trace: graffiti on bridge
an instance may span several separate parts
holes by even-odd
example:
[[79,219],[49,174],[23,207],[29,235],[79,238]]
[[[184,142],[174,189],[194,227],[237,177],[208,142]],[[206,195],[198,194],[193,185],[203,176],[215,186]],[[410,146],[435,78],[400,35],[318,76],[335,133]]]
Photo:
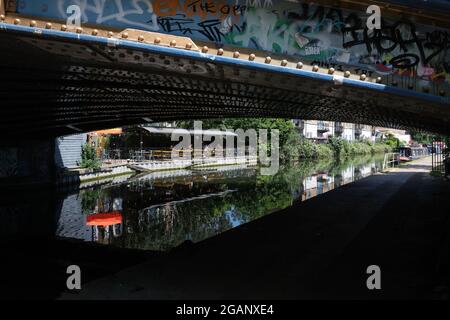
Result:
[[163,17],[158,17],[158,23],[164,33],[180,33],[185,36],[200,35],[210,41],[219,43],[224,41],[224,36],[233,29],[237,29],[238,32],[243,31],[239,25],[232,24],[227,20],[222,21],[218,19],[213,19],[202,21],[197,23],[194,19],[188,17],[184,14],[176,14],[175,16]]
[[398,21],[391,25],[387,22],[383,23],[383,28],[369,32],[366,28],[359,26],[343,27],[343,47],[349,49],[358,46],[364,46],[369,55],[375,51],[382,55],[391,53],[399,49],[402,53],[395,55],[391,55],[390,63],[393,68],[404,69],[414,68],[420,64],[425,65],[429,65],[434,59],[442,61],[446,72],[450,71],[446,58],[447,51],[449,47],[449,35],[447,31],[436,30],[422,34],[417,31],[415,25],[409,21],[404,20]]
[[191,37],[194,40],[211,41],[219,44],[239,46],[297,56],[304,60],[324,65],[340,66],[344,69],[350,66],[368,74],[413,76],[420,81],[432,81],[440,83],[450,83],[450,59],[448,30],[416,24],[415,22],[402,19],[397,21],[382,19],[381,29],[368,30],[366,24],[367,16],[366,12],[358,12],[308,3],[294,3],[285,1],[251,0],[58,0],[56,7],[53,0],[20,0],[18,10],[29,15],[42,15],[54,18],[67,18],[67,6],[75,4],[81,7],[82,23],[100,24],[123,28],[127,27]]
[[[162,1],[155,1],[154,4],[155,13],[160,17],[174,16],[181,12],[183,12],[186,17],[198,17],[204,20],[209,16],[214,16],[218,19],[222,20],[230,16],[239,16],[244,14],[249,5],[247,4],[239,4],[239,0],[234,3],[227,3],[224,1],[208,1],[192,0],[188,1],[170,0],[164,0]],[[262,6],[267,7],[269,3],[266,3]]]
[[135,28],[152,31],[158,31],[157,15],[155,14],[151,0],[55,0],[18,0],[17,11],[23,14],[48,17],[66,20],[68,17],[67,8],[74,5],[79,6],[81,10],[81,22],[84,24],[92,24],[107,25],[115,27],[126,27]]

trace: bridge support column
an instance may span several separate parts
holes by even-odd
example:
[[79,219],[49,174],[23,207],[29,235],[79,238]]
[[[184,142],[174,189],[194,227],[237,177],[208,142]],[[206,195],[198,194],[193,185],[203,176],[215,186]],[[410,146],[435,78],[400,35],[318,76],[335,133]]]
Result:
[[54,157],[55,139],[49,139],[47,140],[35,140],[13,141],[0,141],[0,188],[12,189],[21,188],[25,186],[44,185],[49,185],[55,182],[55,162]]

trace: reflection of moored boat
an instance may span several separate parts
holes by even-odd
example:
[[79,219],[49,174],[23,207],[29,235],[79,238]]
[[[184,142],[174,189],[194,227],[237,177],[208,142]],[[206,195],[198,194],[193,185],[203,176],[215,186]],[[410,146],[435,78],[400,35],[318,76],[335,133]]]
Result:
[[122,223],[122,214],[118,211],[114,211],[116,212],[103,213],[91,214],[87,216],[87,225],[90,226],[98,226],[105,227]]
[[110,236],[110,230],[112,230],[113,236],[117,238],[121,236],[122,232],[122,222],[123,220],[122,213],[118,211],[114,211],[112,212],[91,214],[87,216],[86,223],[88,226],[92,226],[94,232],[93,236],[93,240],[102,242],[106,241],[106,244],[109,240]]

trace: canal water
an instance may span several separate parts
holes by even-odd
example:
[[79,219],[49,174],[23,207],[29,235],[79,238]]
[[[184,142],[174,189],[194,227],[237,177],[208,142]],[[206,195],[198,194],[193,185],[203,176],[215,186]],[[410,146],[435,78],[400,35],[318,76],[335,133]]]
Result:
[[327,161],[312,162],[307,161],[285,166],[275,176],[261,176],[257,167],[232,166],[196,171],[183,170],[154,173],[144,175],[119,177],[94,187],[82,185],[82,190],[60,197],[57,202],[56,236],[127,248],[157,251],[165,251],[175,247],[186,241],[198,242],[267,215],[272,214],[297,202],[303,201],[378,172],[382,167],[383,155],[354,158],[337,162]]

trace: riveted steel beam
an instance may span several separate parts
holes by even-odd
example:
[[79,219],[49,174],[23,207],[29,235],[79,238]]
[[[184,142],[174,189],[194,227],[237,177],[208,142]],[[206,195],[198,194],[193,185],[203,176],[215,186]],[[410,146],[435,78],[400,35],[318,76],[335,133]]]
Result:
[[[1,124],[11,134],[50,132],[53,126],[56,133],[70,125],[79,128],[102,129],[104,125],[122,121],[124,125],[146,117],[154,119],[257,116],[297,117],[378,125],[416,128],[440,131],[448,131],[450,121],[448,92],[441,96],[393,85],[385,78],[381,82],[368,75],[364,77],[349,71],[306,64],[292,58],[272,55],[227,47],[212,48],[202,45],[188,48],[173,37],[146,42],[129,33],[124,37],[88,33],[87,29],[71,31],[55,29],[55,23],[30,21],[26,25],[25,20],[8,16],[10,20],[2,23],[0,30],[0,65],[2,72],[0,96],[14,93],[14,99],[6,98],[11,108],[2,110]],[[36,95],[41,90],[42,96]]]
[[[119,30],[99,25],[88,25],[76,28],[64,25],[64,21],[40,17],[28,17],[8,12],[4,22],[36,28],[35,32],[40,33],[39,29],[61,30],[61,31],[109,38],[111,46],[119,39],[171,47],[188,50],[199,51],[206,54],[211,54],[215,50],[217,55],[255,62],[263,61],[268,64],[280,65],[284,67],[294,67],[321,73],[327,73],[331,75],[335,75],[337,79],[342,76],[347,78],[370,82],[376,82],[395,87],[401,86],[411,90],[444,96],[448,94],[448,88],[430,88],[428,84],[421,83],[417,84],[410,82],[377,75],[371,75],[372,71],[363,70],[349,66],[339,66],[329,65],[325,62],[320,62],[318,66],[299,61],[293,56],[270,54],[258,50],[238,49],[228,46],[217,47],[213,50],[207,46],[216,46],[210,42],[205,44],[200,41],[193,42],[190,38],[132,29]],[[431,11],[425,7],[416,9],[387,1],[375,1],[369,0],[365,1],[347,0],[320,0],[316,3],[333,8],[339,8],[357,10],[364,15],[366,7],[371,4],[379,5],[382,9],[384,15],[391,17],[406,17],[405,15],[425,24],[439,25],[440,21],[449,22],[450,13]],[[16,1],[11,0],[7,2],[11,8],[11,12],[15,11]],[[442,77],[442,73],[435,76]],[[110,59],[106,55],[104,59]]]
[[[114,48],[121,42],[128,41],[144,45],[152,45],[179,49],[185,52],[199,52],[209,57],[230,58],[240,61],[247,61],[251,63],[262,63],[274,66],[279,66],[289,69],[298,69],[331,75],[335,78],[338,86],[341,78],[372,83],[380,83],[392,87],[402,87],[413,91],[444,96],[450,96],[449,86],[431,89],[427,83],[416,84],[409,81],[404,82],[402,76],[396,78],[389,76],[380,76],[354,67],[348,66],[333,67],[326,64],[313,64],[303,61],[298,61],[298,57],[273,53],[269,54],[265,51],[243,48],[236,49],[235,47],[227,45],[216,45],[200,41],[193,42],[191,38],[132,29],[116,30],[109,28],[96,29],[92,27],[72,28],[64,25],[60,22],[51,22],[40,19],[34,20],[28,17],[22,17],[13,13],[7,13],[3,23],[18,26],[30,27],[36,35],[42,35],[46,31],[57,33],[64,33],[68,35],[91,36],[88,40],[107,39],[107,47]],[[105,52],[101,52],[87,43],[83,46],[88,47],[93,51],[103,57],[104,61],[119,62],[116,56],[110,56]],[[40,39],[41,48],[45,50],[54,43]],[[74,54],[80,50],[72,50],[71,54]],[[239,76],[239,67],[235,73]]]
[[149,44],[156,44],[162,46],[173,47],[181,49],[198,51],[199,50],[196,44],[188,37],[177,36],[128,28],[123,30],[119,30],[112,28],[90,27],[74,27],[65,25],[63,22],[51,19],[34,18],[30,17],[25,17],[15,13],[10,13],[6,12],[3,22],[16,25],[29,26],[34,28],[37,30],[41,29],[54,30],[79,34],[84,34],[99,37],[109,38],[111,43],[109,44],[114,45],[115,40],[120,39],[132,41]]

